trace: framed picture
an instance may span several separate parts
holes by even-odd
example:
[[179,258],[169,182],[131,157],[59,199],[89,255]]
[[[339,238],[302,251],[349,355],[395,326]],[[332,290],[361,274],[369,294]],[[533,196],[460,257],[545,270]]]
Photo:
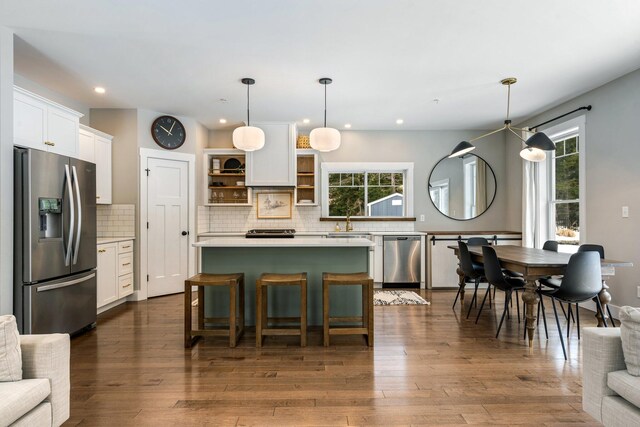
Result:
[[292,192],[266,192],[257,194],[257,218],[262,219],[290,219],[292,216]]

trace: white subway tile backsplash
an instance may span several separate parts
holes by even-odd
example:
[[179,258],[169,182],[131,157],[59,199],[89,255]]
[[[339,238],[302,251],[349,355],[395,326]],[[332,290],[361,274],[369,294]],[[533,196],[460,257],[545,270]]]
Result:
[[[197,210],[198,216],[198,233],[210,231],[217,232],[245,232],[250,229],[257,228],[292,228],[300,232],[309,231],[326,232],[335,230],[335,221],[320,221],[321,207],[315,206],[293,207],[292,219],[258,219],[256,210],[257,202],[257,196],[254,192],[253,199],[253,206],[232,207],[226,206],[199,206]],[[361,222],[353,222],[354,231],[414,231],[414,222],[406,221],[381,221]],[[343,230],[345,225],[344,220],[338,222]]]
[[135,236],[135,205],[97,205],[97,237],[124,237]]

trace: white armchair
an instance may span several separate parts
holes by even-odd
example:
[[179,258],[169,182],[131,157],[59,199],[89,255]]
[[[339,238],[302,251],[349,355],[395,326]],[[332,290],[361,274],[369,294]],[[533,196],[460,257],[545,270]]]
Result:
[[49,334],[45,335],[20,335],[20,344],[22,355],[22,380],[10,382],[0,382],[0,426],[42,426],[46,425],[59,426],[70,417],[70,339],[68,334]]

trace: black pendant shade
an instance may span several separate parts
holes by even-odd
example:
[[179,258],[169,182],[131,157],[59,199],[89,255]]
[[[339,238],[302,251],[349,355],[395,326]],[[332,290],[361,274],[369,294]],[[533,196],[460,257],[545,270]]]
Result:
[[463,155],[475,149],[476,148],[474,145],[467,141],[463,141],[456,145],[456,146],[448,157],[451,158],[458,157]]
[[555,145],[551,139],[547,135],[542,132],[537,132],[528,139],[525,143],[529,148],[537,148],[541,150],[548,151],[556,149]]

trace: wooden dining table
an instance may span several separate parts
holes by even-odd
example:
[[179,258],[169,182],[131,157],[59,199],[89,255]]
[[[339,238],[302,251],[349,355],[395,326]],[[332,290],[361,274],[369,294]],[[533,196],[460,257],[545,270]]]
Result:
[[[526,283],[522,299],[525,306],[527,332],[530,350],[533,346],[533,339],[535,334],[537,315],[537,306],[539,299],[537,291],[538,287],[537,280],[544,277],[564,274],[565,269],[568,263],[571,254],[512,245],[498,245],[493,246],[502,267],[509,270],[522,274]],[[630,262],[601,259],[601,264],[603,283],[602,289],[599,294],[599,299],[602,305],[603,313],[596,313],[599,327],[604,326],[607,319],[607,305],[612,301],[608,286],[605,281],[606,277],[615,276],[615,267],[630,267],[634,265]],[[482,246],[469,246],[469,251],[474,262],[483,263]],[[465,275],[458,266],[457,273],[459,277],[460,299],[462,304],[464,297],[464,289],[466,285]],[[447,247],[454,250],[455,255],[459,257],[459,249],[457,245],[451,245]]]

